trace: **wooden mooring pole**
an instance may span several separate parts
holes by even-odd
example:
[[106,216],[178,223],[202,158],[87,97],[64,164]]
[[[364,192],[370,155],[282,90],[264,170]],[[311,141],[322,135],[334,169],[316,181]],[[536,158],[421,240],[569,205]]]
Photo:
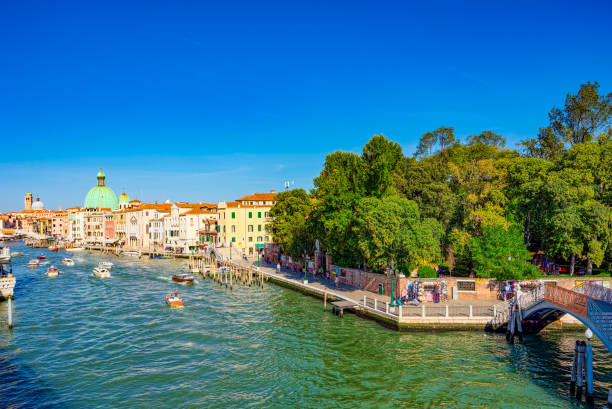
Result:
[[8,298],[8,325],[9,329],[12,329],[13,327],[12,307],[12,298],[10,295]]

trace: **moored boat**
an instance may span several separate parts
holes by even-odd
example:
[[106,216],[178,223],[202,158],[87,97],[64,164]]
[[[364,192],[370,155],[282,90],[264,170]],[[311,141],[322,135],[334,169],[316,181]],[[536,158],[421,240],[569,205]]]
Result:
[[186,283],[189,284],[193,284],[195,279],[194,276],[186,274],[178,274],[172,276],[172,280],[176,282]]
[[74,266],[75,264],[73,260],[69,258],[63,258],[62,261],[63,264],[67,266]]
[[121,253],[121,255],[126,256],[135,256],[139,257],[140,255],[140,253],[135,251],[125,251]]
[[46,259],[46,255],[40,254],[42,255],[40,255],[36,258],[40,260]]
[[52,246],[48,247],[49,250],[53,252],[57,252],[58,250],[58,248],[54,246]]
[[150,253],[149,258],[154,259],[160,259],[165,257],[161,254],[151,254]]
[[23,252],[15,251],[17,252],[12,252],[11,255],[12,258],[16,257],[20,257],[24,255],[24,253]]
[[176,291],[174,295],[167,295],[166,298],[166,303],[172,308],[177,307],[181,307],[185,306],[183,300],[179,297],[177,292]]
[[104,268],[109,270],[113,268],[114,266],[115,265],[111,262],[107,261],[100,261],[98,267]]
[[57,277],[59,274],[59,270],[54,266],[50,266],[47,270],[47,275],[50,277]]
[[31,259],[28,263],[29,266],[35,267],[39,265],[40,263],[41,262],[37,259]]
[[104,268],[97,267],[93,269],[93,274],[95,277],[102,278],[110,278],[111,276],[111,274],[109,270]]
[[73,247],[71,248],[67,248],[64,250],[72,252],[82,251],[85,249],[81,247]]

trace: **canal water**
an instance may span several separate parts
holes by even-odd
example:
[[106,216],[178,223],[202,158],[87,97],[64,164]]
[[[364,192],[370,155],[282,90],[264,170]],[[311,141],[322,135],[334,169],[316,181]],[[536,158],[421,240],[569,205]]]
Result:
[[[333,407],[356,408],[385,407],[514,408],[560,408],[581,407],[567,393],[573,345],[582,333],[550,334],[528,337],[523,345],[508,345],[504,337],[480,332],[398,333],[349,314],[342,319],[322,310],[322,302],[270,284],[262,288],[235,286],[232,292],[200,278],[192,287],[171,282],[171,274],[187,270],[185,260],[148,260],[83,253],[50,252],[12,243],[12,251],[25,251],[26,256],[14,259],[13,271],[17,277],[14,307],[15,328],[10,333],[6,327],[7,302],[0,303],[0,408],[118,408]],[[612,356],[598,341],[594,344],[597,406],[601,407],[612,384]],[[30,269],[26,265],[29,259],[41,253],[64,272],[57,279],[45,276],[46,266]],[[111,279],[92,278],[91,271],[101,259],[115,263]],[[168,309],[164,303],[164,296],[177,290],[185,301],[184,309]],[[78,263],[73,267],[61,266],[61,258],[68,255]]]

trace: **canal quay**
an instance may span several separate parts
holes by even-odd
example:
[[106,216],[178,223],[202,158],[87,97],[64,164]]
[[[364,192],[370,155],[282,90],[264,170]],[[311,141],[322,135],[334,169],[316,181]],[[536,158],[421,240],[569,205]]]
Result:
[[[15,328],[7,330],[7,302],[0,303],[0,402],[9,407],[93,408],[250,407],[408,407],[567,408],[582,407],[569,395],[570,371],[575,341],[584,338],[582,333],[554,333],[526,336],[523,344],[508,344],[504,336],[477,331],[432,332],[393,332],[373,322],[348,313],[342,318],[323,310],[321,300],[265,282],[263,287],[236,282],[230,288],[200,276],[192,287],[170,281],[173,274],[188,271],[188,259],[155,260],[113,256],[87,252],[72,253],[75,267],[60,266],[66,252],[53,253],[45,249],[32,249],[16,242],[9,244],[12,251],[23,251],[26,256],[13,259],[13,271],[17,278],[13,301]],[[612,383],[610,354],[602,344],[594,340],[595,396],[598,407],[603,406]],[[64,273],[55,279],[45,276],[46,266],[29,269],[26,261],[42,253]],[[112,278],[103,280],[92,277],[91,270],[103,259],[115,263]],[[186,305],[181,309],[169,309],[164,302],[165,295],[178,290]]]

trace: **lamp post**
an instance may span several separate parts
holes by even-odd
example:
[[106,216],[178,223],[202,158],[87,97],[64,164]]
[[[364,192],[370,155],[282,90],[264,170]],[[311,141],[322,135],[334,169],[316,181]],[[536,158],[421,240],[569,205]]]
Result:
[[257,248],[257,256],[258,254],[257,266],[258,272],[260,268],[260,250],[261,249]]
[[307,274],[307,254],[305,250],[304,253],[304,284],[306,284],[308,283]]
[[393,285],[394,278],[396,274],[396,270],[394,270],[394,262],[395,261],[391,260],[390,264],[387,268],[388,272],[388,276],[390,277],[391,283],[391,301],[390,305],[393,309],[395,305],[395,303]]

